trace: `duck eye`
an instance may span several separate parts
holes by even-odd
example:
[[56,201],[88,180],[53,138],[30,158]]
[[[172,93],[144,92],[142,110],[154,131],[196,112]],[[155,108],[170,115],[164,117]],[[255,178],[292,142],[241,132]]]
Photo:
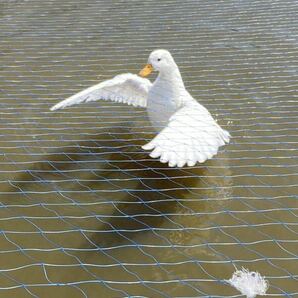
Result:
[[158,58],[157,61],[161,61],[161,58]]

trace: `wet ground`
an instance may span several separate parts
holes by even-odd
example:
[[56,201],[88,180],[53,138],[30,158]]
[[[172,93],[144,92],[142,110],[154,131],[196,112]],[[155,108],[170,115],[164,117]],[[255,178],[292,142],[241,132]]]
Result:
[[[297,234],[297,118],[297,2],[293,0],[277,1],[69,1],[7,1],[0,1],[0,199],[0,297],[228,297],[241,295],[224,282],[238,268],[244,267],[258,271],[270,281],[269,296],[282,297],[298,297]],[[48,110],[53,104],[83,88],[123,72],[138,72],[146,61],[149,53],[155,48],[165,48],[171,51],[179,66],[187,88],[196,99],[207,107],[222,126],[233,135],[232,143],[226,147],[212,160],[193,168],[171,169],[147,157],[139,146],[153,135],[144,110],[107,102],[78,106],[53,113]]]

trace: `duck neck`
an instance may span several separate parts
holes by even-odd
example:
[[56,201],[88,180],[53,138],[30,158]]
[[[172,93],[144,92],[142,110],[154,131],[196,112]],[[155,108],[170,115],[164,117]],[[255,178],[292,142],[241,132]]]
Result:
[[160,71],[159,75],[159,79],[165,82],[167,82],[174,87],[180,88],[184,88],[184,84],[178,66],[175,64],[170,71]]
[[176,66],[171,69],[171,71],[164,71],[166,72],[161,71],[158,76],[158,80],[161,85],[165,88],[167,93],[170,100],[174,101],[177,108],[181,106],[182,102],[181,100],[183,97],[183,92],[185,92],[185,89],[181,74],[177,66],[175,65]]

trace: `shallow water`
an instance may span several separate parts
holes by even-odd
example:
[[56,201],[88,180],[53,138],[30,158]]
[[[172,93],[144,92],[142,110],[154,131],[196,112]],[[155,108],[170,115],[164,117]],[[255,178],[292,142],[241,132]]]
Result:
[[[129,296],[156,297],[229,297],[240,294],[224,283],[237,268],[243,267],[261,272],[270,282],[269,294],[290,297],[298,296],[297,269],[297,34],[296,1],[198,1],[56,1],[16,1],[0,2],[0,103],[1,109],[0,170],[1,224],[0,247],[0,297],[125,297]],[[140,147],[152,134],[144,110],[106,102],[98,102],[53,113],[48,110],[53,104],[81,89],[122,72],[137,72],[147,60],[148,55],[154,48],[166,48],[171,51],[181,70],[186,86],[193,96],[208,108],[221,125],[232,133],[233,139],[213,160],[193,168],[171,169],[147,157]]]

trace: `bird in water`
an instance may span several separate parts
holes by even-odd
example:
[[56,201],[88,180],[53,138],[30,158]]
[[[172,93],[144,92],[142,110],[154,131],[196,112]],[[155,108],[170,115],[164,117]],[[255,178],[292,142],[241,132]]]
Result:
[[[150,122],[155,129],[157,134],[150,142],[142,146],[143,150],[151,150],[150,156],[153,158],[159,158],[160,162],[167,163],[171,167],[193,166],[197,163],[202,163],[216,155],[220,146],[230,142],[230,134],[219,126],[206,108],[197,102],[186,90],[178,67],[169,51],[161,49],[152,52],[148,58],[148,62],[138,75],[129,73],[121,74],[86,89],[60,102],[52,107],[51,111],[60,109],[77,104],[99,100],[109,100],[135,106],[146,108]],[[153,71],[160,72],[155,80],[152,84],[146,77]]]

